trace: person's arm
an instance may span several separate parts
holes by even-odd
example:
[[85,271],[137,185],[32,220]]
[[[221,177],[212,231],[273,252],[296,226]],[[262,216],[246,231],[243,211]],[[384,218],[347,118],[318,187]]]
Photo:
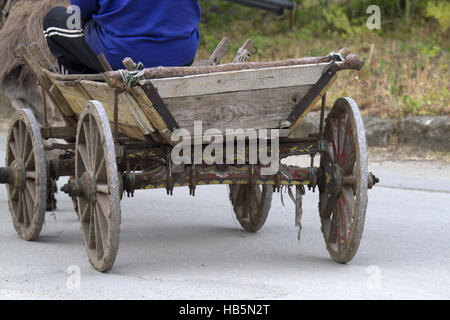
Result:
[[90,19],[94,13],[98,11],[98,5],[97,0],[70,0],[71,4],[71,5],[79,7],[81,11],[81,18],[84,20]]

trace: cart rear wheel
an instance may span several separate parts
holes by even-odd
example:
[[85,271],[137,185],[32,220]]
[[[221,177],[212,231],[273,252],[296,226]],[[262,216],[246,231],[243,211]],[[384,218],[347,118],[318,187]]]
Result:
[[83,192],[83,196],[78,197],[78,214],[80,221],[83,240],[90,262],[97,271],[105,272],[111,269],[115,261],[119,245],[120,219],[120,206],[119,181],[115,153],[115,147],[108,118],[102,105],[97,101],[90,101],[83,110],[78,123],[76,143],[75,178],[80,182]]
[[322,225],[322,230],[327,248],[332,258],[338,263],[346,263],[353,259],[359,246],[362,235],[367,205],[368,173],[368,168],[366,150],[366,138],[362,119],[357,104],[351,98],[342,98],[337,100],[328,117],[325,126],[325,138],[328,142],[327,146],[328,152],[321,155],[321,166],[326,175],[326,181],[334,181],[332,189],[322,184],[320,192],[319,208]]
[[244,184],[242,185],[231,185],[229,195],[237,219],[244,229],[249,232],[256,232],[262,228],[266,220],[270,210],[273,192],[273,187],[265,185],[264,186]]
[[47,177],[45,155],[39,124],[31,111],[27,109],[17,111],[8,135],[6,155],[6,165],[10,170],[12,179],[12,183],[7,185],[7,190],[10,210],[14,226],[20,237],[28,241],[34,240],[40,235],[45,218],[47,190]]

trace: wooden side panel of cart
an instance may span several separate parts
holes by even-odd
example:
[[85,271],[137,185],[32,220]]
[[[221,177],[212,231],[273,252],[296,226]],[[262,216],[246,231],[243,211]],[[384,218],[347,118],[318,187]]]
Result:
[[[216,128],[221,130],[241,128],[252,128],[256,129],[273,128],[279,128],[281,124],[310,89],[320,78],[328,63],[316,65],[304,65],[217,73],[141,81],[141,85],[151,81],[180,127],[193,132],[194,121],[202,121],[203,129]],[[79,115],[83,107],[88,100],[98,100],[104,105],[111,122],[113,115],[115,89],[102,82],[88,80],[74,81],[65,81],[57,80],[56,74],[47,73],[66,100],[75,114]],[[124,91],[119,97],[119,127],[120,133],[136,139],[142,139],[144,134],[155,131],[153,121],[145,111],[146,106],[140,105],[136,98]]]

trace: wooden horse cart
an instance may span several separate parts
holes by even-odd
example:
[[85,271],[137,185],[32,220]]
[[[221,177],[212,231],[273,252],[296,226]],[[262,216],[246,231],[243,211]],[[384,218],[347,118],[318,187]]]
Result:
[[[271,62],[247,63],[218,64],[224,48],[216,50],[209,60],[199,62],[190,67],[163,67],[142,69],[129,58],[124,59],[124,70],[112,71],[105,60],[100,57],[106,72],[98,75],[60,75],[36,44],[18,49],[21,56],[34,73],[44,93],[44,118],[47,119],[45,100],[46,95],[62,114],[65,124],[57,127],[39,123],[27,108],[17,112],[9,130],[6,154],[6,167],[0,169],[0,182],[6,184],[13,224],[20,237],[26,240],[36,240],[43,226],[50,182],[65,176],[72,178],[62,189],[74,199],[89,260],[95,269],[104,272],[112,268],[118,252],[121,217],[120,202],[124,194],[132,196],[135,190],[165,188],[171,195],[174,188],[186,186],[194,196],[196,186],[215,184],[229,185],[229,196],[238,221],[248,232],[256,232],[263,226],[269,211],[273,192],[286,186],[295,202],[297,221],[300,226],[302,196],[306,186],[320,192],[319,210],[326,247],[334,261],[344,264],[353,258],[358,248],[362,234],[368,198],[367,191],[379,180],[368,171],[365,132],[357,104],[351,98],[342,98],[336,101],[330,113],[325,117],[326,91],[335,80],[338,72],[345,69],[360,69],[362,64],[358,57],[345,49],[327,56]],[[227,129],[279,130],[278,148],[267,149],[278,153],[279,169],[271,175],[263,175],[264,164],[249,162],[249,148],[245,149],[244,158],[234,163],[209,163],[201,157],[199,163],[174,164],[172,152],[176,145],[172,136],[181,129],[192,134],[192,139],[187,141],[189,149],[206,148],[202,139],[196,139],[195,122],[201,122],[204,130],[215,128],[226,136]],[[322,104],[319,132],[312,132],[307,138],[295,138],[292,134],[309,111],[321,100]],[[281,164],[281,159],[297,155],[311,155],[311,166],[304,168]],[[269,140],[257,135],[258,145]],[[320,154],[320,164],[314,167],[314,158]]]

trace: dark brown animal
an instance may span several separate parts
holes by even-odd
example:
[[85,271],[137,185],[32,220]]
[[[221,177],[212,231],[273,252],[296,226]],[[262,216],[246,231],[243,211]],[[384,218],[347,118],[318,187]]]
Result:
[[[35,78],[29,69],[16,53],[18,47],[36,42],[42,47],[48,57],[52,57],[47,46],[44,38],[42,25],[45,14],[53,7],[61,5],[64,6],[69,6],[69,0],[13,0],[14,4],[3,27],[0,31],[0,87],[4,93],[9,99],[13,108],[30,108],[42,124],[42,107],[40,91]],[[56,113],[52,107],[50,111],[50,116],[55,116]],[[8,0],[0,0],[4,2]]]

